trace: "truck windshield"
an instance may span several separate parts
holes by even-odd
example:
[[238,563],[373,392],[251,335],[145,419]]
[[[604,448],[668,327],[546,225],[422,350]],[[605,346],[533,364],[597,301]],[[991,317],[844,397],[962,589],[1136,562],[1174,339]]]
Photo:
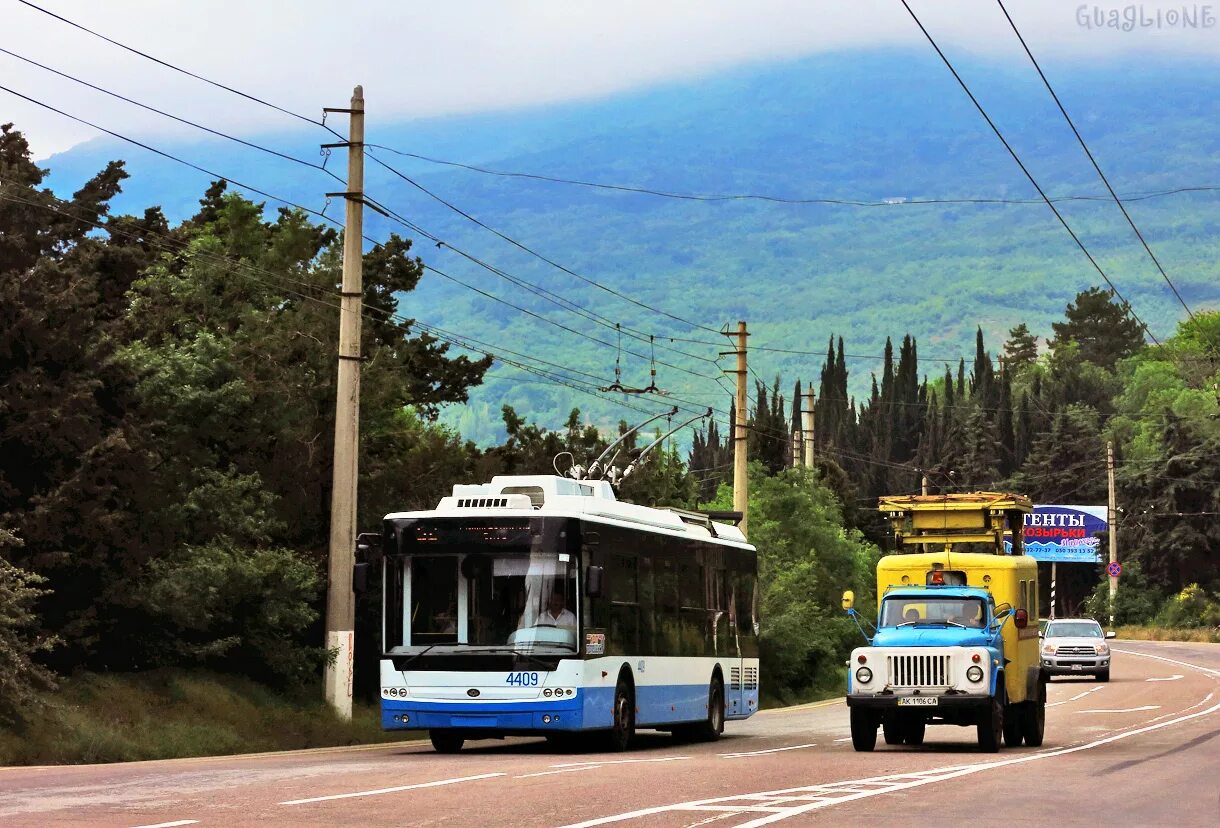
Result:
[[881,617],[881,627],[896,627],[902,625],[942,624],[976,628],[984,628],[986,615],[982,599],[950,596],[895,596],[884,599]]
[[1047,627],[1044,637],[1073,637],[1102,638],[1103,634],[1099,625],[1093,622],[1051,622]]
[[400,612],[402,635],[392,637],[390,652],[418,652],[419,648],[472,650],[574,652],[577,648],[578,591],[576,562],[551,536],[543,537],[519,526],[466,525],[456,526],[418,526],[403,545],[405,554],[388,562],[396,570],[388,585],[401,593],[393,608]]

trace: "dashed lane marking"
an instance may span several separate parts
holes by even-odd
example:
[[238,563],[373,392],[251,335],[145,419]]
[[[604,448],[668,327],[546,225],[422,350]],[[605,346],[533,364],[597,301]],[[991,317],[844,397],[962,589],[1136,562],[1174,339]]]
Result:
[[1046,705],[1047,707],[1051,707],[1069,703],[1082,699],[1091,693],[1104,689],[1105,685],[1099,685],[1082,692],[1066,700],[1052,703]]
[[1147,682],[1164,682],[1184,679],[1184,675],[1180,674],[1176,674],[1166,677],[1151,677],[1144,680]]
[[531,773],[516,776],[513,778],[518,779],[535,777],[558,774],[569,773],[597,769],[598,765],[586,765],[582,766],[567,767],[554,770]]
[[277,804],[287,806],[291,806],[318,802],[395,793],[410,790],[435,787],[505,776],[503,772],[496,772],[408,785],[364,791],[337,794],[286,801]]
[[561,768],[584,766],[616,765],[623,764],[648,763],[688,760],[692,757],[686,756],[675,756],[671,757],[666,757],[635,759],[605,760],[594,760],[583,762],[575,762],[555,764],[550,767]]
[[175,828],[178,826],[184,826],[198,823],[198,820],[180,820],[140,826],[136,826],[136,828]]
[[1122,709],[1094,709],[1077,711],[1082,714],[1113,714],[1139,712],[1160,709],[1161,705],[1147,705],[1137,707]]
[[816,743],[805,744],[768,749],[754,751],[744,752],[727,753],[719,754],[722,758],[734,758],[755,756],[815,747]]
[[833,741],[837,743],[847,742],[851,741],[851,737],[846,737],[842,738],[838,738]]

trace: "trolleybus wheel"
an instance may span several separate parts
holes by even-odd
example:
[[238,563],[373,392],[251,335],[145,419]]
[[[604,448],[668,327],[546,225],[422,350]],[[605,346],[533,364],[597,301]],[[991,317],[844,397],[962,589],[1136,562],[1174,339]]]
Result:
[[877,724],[868,711],[854,706],[850,711],[850,720],[852,744],[854,749],[859,752],[871,752],[875,748],[877,736]]
[[634,696],[630,683],[621,677],[616,686],[612,716],[612,726],[607,737],[608,746],[611,751],[620,752],[627,750],[634,736],[635,726],[635,713]]
[[444,754],[451,754],[458,753],[461,749],[464,743],[465,739],[459,735],[450,731],[440,730],[430,730],[429,733],[430,740],[436,752]]
[[693,735],[700,741],[713,741],[719,739],[724,730],[724,699],[723,686],[720,679],[717,677],[712,679],[708,694],[708,716],[706,720],[694,726]]

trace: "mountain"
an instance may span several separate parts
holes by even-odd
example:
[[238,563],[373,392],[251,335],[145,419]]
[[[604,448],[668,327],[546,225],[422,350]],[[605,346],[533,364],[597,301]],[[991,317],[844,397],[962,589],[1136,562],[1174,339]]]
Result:
[[[844,336],[849,354],[879,355],[886,336],[916,335],[927,373],[972,351],[975,328],[980,324],[994,353],[1010,327],[1022,321],[1044,336],[1078,290],[1102,281],[1044,204],[893,204],[869,207],[739,200],[692,201],[495,176],[373,152],[472,216],[574,271],[649,306],[715,328],[747,319],[753,345],[824,353],[829,336]],[[370,94],[367,141],[415,153],[495,168],[686,193],[757,193],[783,197],[905,201],[941,198],[1032,199],[1036,194],[933,53],[892,51],[843,52],[748,68],[588,102],[500,113],[384,123]],[[1220,185],[1219,65],[1198,60],[1126,60],[1044,63],[1061,97],[1120,194]],[[595,288],[499,239],[372,163],[366,186],[372,196],[449,243],[622,325],[657,335],[657,358],[700,376],[660,364],[656,382],[692,404],[729,408],[714,359],[729,343]],[[448,250],[423,241],[416,249],[428,264],[508,301],[609,343],[601,346],[432,275],[401,306],[408,317],[612,381],[616,333],[545,302]],[[1053,196],[1105,192],[1030,66],[959,58],[958,68],[1033,172]],[[1220,306],[1217,192],[1203,190],[1130,201],[1129,209],[1191,307]],[[1112,203],[1102,200],[1061,202],[1063,214],[1155,335],[1167,335],[1183,312]],[[108,138],[50,158],[54,187],[67,191],[112,158],[125,158],[132,174],[118,207],[131,211],[159,203],[176,219],[190,214],[209,179],[204,175]],[[498,436],[501,403],[554,428],[575,405],[601,424],[642,415],[500,365],[469,405],[447,415],[468,436],[485,442]],[[338,181],[223,141],[150,140],[156,147],[319,210]],[[823,358],[755,350],[750,367],[766,380],[783,373],[785,395],[796,376],[816,380]],[[251,138],[312,160],[329,135],[314,129]],[[647,385],[648,359],[622,353],[623,382]],[[862,394],[878,361],[852,359],[853,387]],[[368,212],[365,231],[377,238],[404,229]],[[648,357],[649,344],[624,337],[624,347]],[[327,165],[342,172],[339,155]]]

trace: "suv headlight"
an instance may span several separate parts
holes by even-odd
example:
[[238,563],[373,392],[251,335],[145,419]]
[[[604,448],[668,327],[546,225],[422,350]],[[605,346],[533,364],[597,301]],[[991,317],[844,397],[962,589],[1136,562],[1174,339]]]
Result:
[[857,681],[864,685],[872,681],[873,675],[872,671],[867,667],[860,667],[855,674]]
[[1102,644],[1095,645],[1095,650],[1096,654],[1101,655],[1109,655],[1109,648],[1107,644],[1102,643]]
[[966,673],[967,678],[972,682],[977,683],[982,681],[984,677],[984,672],[981,667],[974,665],[969,667]]
[[1056,652],[1056,646],[1052,644],[1045,644],[1042,649],[1042,653],[1045,655],[1054,655]]

